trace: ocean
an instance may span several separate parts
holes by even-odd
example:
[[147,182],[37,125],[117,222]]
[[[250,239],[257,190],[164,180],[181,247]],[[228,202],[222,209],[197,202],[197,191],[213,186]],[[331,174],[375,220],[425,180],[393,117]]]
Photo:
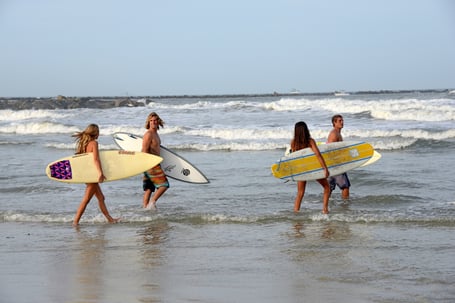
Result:
[[[455,202],[453,183],[455,160],[455,93],[431,91],[352,93],[343,97],[330,94],[271,96],[213,96],[153,98],[141,106],[58,109],[17,109],[12,102],[0,111],[0,236],[0,302],[7,302],[382,302],[454,302],[455,298]],[[210,180],[210,184],[196,185],[170,179],[170,188],[157,203],[158,211],[142,210],[142,182],[140,176],[102,184],[107,206],[113,216],[122,218],[119,224],[107,224],[94,198],[82,217],[79,228],[72,227],[72,221],[85,189],[83,184],[74,185],[51,181],[45,176],[45,167],[49,162],[74,153],[74,139],[70,136],[93,122],[100,126],[99,144],[102,150],[117,149],[112,137],[115,132],[127,132],[143,135],[146,116],[154,110],[166,123],[159,132],[163,144],[196,165]],[[342,113],[344,120],[343,139],[370,142],[382,156],[377,163],[348,172],[352,184],[350,200],[342,201],[339,188],[331,194],[328,216],[322,214],[322,189],[317,182],[308,182],[300,213],[293,212],[296,184],[273,178],[269,167],[282,156],[293,134],[294,123],[307,121],[313,139],[325,141],[331,128],[331,116]]]

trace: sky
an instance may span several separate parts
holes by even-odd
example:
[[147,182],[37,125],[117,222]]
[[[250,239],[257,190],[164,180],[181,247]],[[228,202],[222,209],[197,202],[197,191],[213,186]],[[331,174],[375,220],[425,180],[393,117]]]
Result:
[[305,93],[344,91],[443,89],[455,88],[455,0],[269,0],[123,0],[0,0],[0,97],[101,96],[138,96],[288,93],[295,89]]

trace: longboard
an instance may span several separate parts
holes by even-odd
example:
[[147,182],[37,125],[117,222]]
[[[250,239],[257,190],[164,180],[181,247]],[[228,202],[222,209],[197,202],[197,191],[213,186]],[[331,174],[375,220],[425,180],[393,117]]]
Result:
[[[375,149],[373,152],[373,156],[367,161],[360,166],[360,167],[364,167],[365,166],[370,165],[376,162],[380,159],[381,159],[382,155],[378,152]],[[286,148],[285,155],[286,156],[288,156],[291,152],[291,150],[289,146]],[[318,146],[319,146],[323,144],[327,144],[324,142],[317,142]]]
[[[338,175],[361,166],[373,157],[374,151],[373,147],[369,144],[364,142],[347,141],[330,143],[318,145],[318,147],[332,176]],[[306,148],[282,157],[275,163],[271,167],[272,173],[276,178],[299,181],[314,180],[324,178],[324,172],[316,156],[311,148]]]
[[374,149],[373,155],[369,160],[361,165],[361,167],[362,167],[373,164],[374,163],[380,159],[381,159],[382,155],[378,152],[375,150]]
[[[162,158],[157,156],[145,153],[129,151],[110,150],[108,151],[100,151],[100,159],[103,171],[107,181],[112,181],[131,177],[140,174],[162,162]],[[46,168],[46,174],[52,180],[68,183],[97,183],[99,174],[94,164],[93,153],[85,153],[69,156],[49,163]]]
[[[205,184],[210,182],[203,173],[195,166],[181,156],[161,145],[161,150],[160,155],[163,159],[161,166],[166,175],[167,176],[174,179],[185,182],[199,184]],[[113,134],[114,141],[122,150],[141,151],[142,149],[142,136],[135,135],[130,133],[122,132],[118,132]]]

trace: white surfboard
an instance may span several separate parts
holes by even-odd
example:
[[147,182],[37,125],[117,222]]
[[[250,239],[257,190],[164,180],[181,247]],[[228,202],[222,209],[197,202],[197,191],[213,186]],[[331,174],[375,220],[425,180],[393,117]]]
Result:
[[[174,179],[185,182],[199,184],[205,184],[210,182],[201,171],[188,161],[179,155],[161,145],[161,153],[160,155],[163,159],[161,166],[166,175],[167,176]],[[142,149],[142,136],[124,132],[118,132],[113,134],[114,141],[122,150],[141,151]]]
[[[318,145],[318,147],[332,176],[338,175],[358,167],[367,162],[373,155],[373,147],[368,143],[353,141],[345,141]],[[301,181],[321,179],[325,177],[324,172],[317,158],[311,148],[305,148],[280,158],[280,160],[273,164],[271,168],[273,174],[276,178]]]
[[[128,178],[140,174],[162,162],[162,157],[140,152],[115,150],[108,151],[99,151],[100,159],[103,171],[106,178],[105,182]],[[84,153],[69,156],[49,163],[46,168],[46,174],[52,180],[69,183],[98,183],[98,171],[95,166],[93,158],[93,153]]]

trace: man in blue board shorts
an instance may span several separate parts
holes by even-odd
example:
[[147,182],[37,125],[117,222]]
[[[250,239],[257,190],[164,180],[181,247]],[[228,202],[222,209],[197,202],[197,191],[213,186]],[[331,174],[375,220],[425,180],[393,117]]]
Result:
[[[344,174],[329,177],[329,183],[332,192],[337,186],[342,190],[342,199],[349,199],[349,193],[350,183],[347,173],[342,173]],[[341,115],[337,114],[332,117],[332,122],[333,128],[330,132],[328,136],[327,143],[336,142],[340,142],[344,140],[341,134],[341,130],[344,126],[344,121]]]

